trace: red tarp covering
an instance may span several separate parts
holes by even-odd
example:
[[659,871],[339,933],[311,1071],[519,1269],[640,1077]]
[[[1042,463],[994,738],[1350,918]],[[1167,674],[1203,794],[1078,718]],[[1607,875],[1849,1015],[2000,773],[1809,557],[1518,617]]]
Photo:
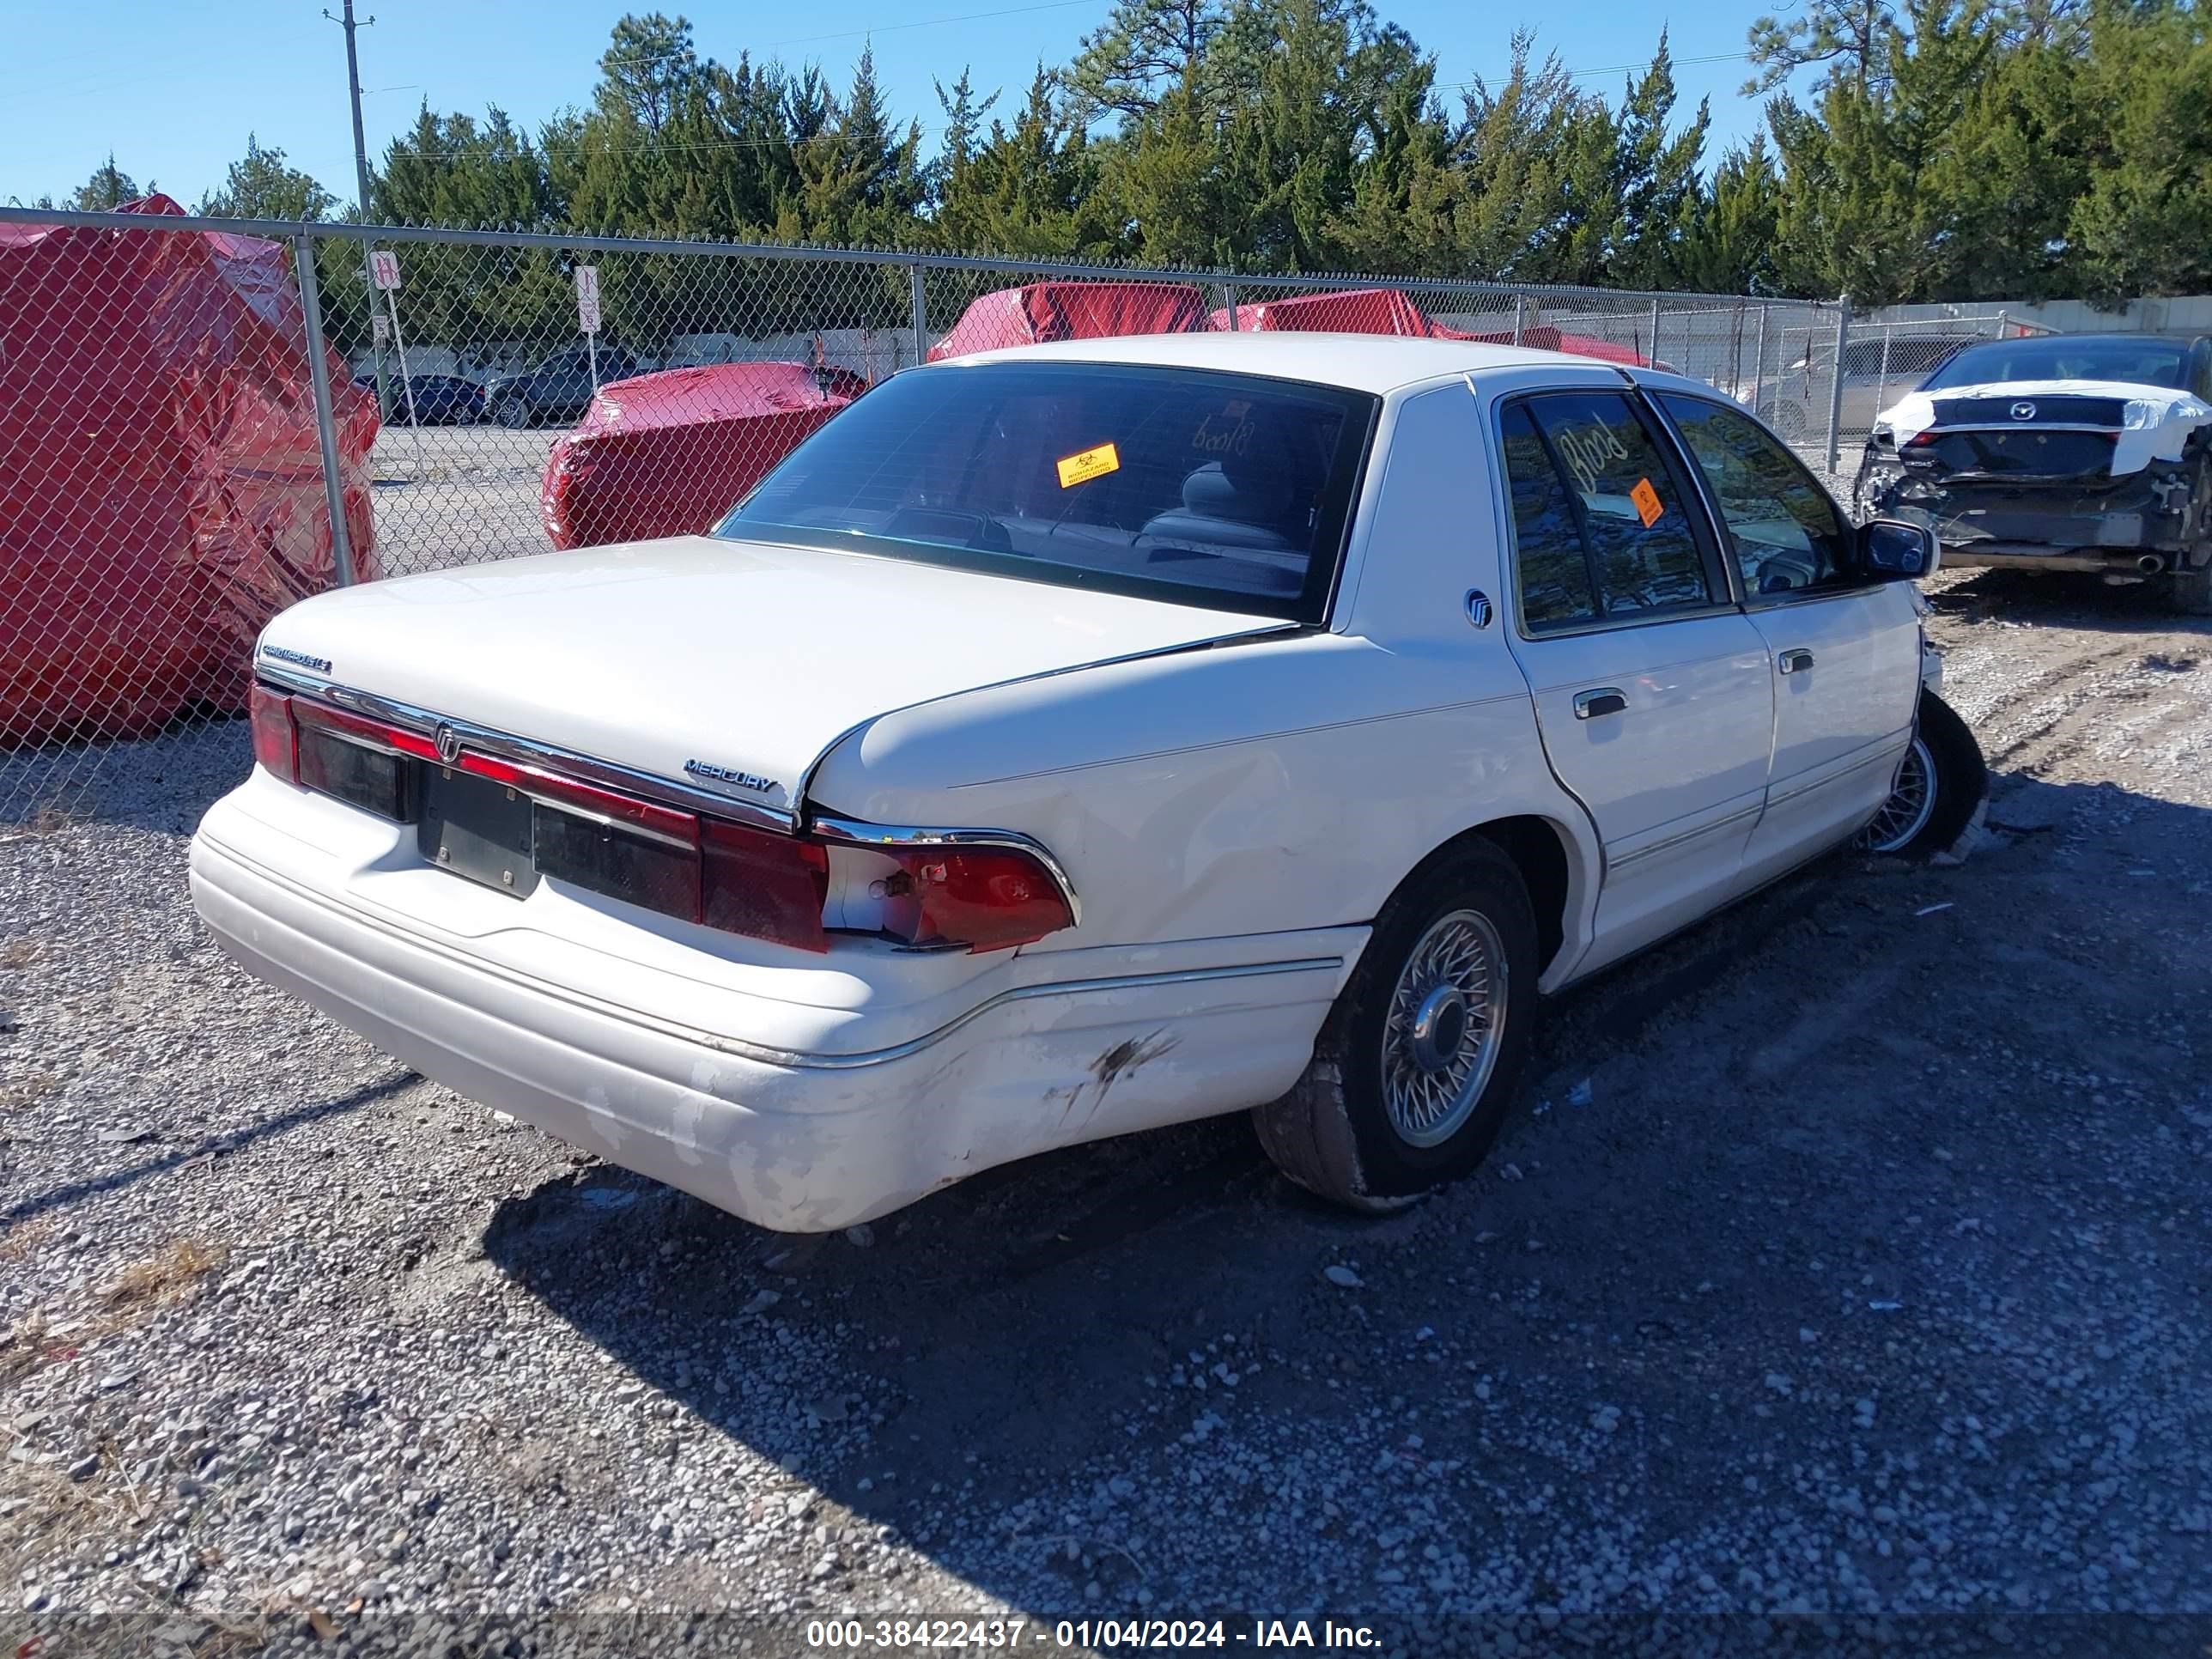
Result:
[[[255,636],[276,611],[332,581],[331,541],[301,308],[281,245],[228,235],[0,225],[0,748],[64,738],[143,735],[196,708],[243,709]],[[366,568],[373,538],[367,458],[379,425],[374,401],[350,386],[343,361],[329,353],[349,538],[357,568]],[[173,216],[183,210],[159,194],[125,205],[125,211]]]
[[[1288,299],[1241,305],[1237,309],[1237,327],[1243,331],[1293,331],[1367,333],[1508,344],[1515,343],[1510,330],[1468,333],[1430,319],[1408,295],[1393,289],[1299,295]],[[1592,337],[1567,334],[1548,325],[1524,328],[1519,343],[1529,349],[1559,351],[1632,366],[1648,366],[1648,359],[1631,348]],[[1220,331],[1230,325],[1225,307],[1212,312],[1208,325]]]
[[813,369],[797,362],[750,362],[673,369],[610,383],[600,389],[577,428],[554,442],[544,475],[540,501],[546,530],[555,546],[564,549],[706,532],[802,440],[868,389],[866,380],[842,368]]
[[1208,326],[1203,294],[1193,284],[1079,280],[1041,283],[988,294],[971,302],[950,331],[927,353],[931,362],[988,350],[1053,341],[1204,331]]
[[[1434,322],[1407,295],[1394,289],[1304,294],[1285,299],[1237,306],[1235,326],[1241,331],[1329,331],[1455,339],[1476,339],[1488,337],[1469,335]],[[1230,324],[1225,307],[1211,313],[1210,326],[1224,331]]]

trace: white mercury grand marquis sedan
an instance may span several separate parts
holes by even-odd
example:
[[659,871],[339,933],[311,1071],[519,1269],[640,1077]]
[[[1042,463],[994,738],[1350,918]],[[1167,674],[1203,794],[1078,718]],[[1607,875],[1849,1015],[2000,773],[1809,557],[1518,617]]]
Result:
[[805,441],[710,533],[458,568],[320,594],[281,614],[257,646],[252,776],[206,814],[190,856],[197,908],[229,951],[436,1081],[769,1228],[830,1231],[887,1212],[967,1175],[1053,1147],[1250,1108],[1267,1151],[1296,1182],[1350,1205],[1385,1208],[1473,1168],[1496,1134],[1543,998],[1869,830],[1894,848],[1958,830],[1981,775],[1972,738],[1924,685],[1917,577],[1938,557],[1924,527],[1852,524],[1777,438],[1712,388],[1676,375],[1470,343],[1309,334],[1199,334],[1028,347],[900,373]]

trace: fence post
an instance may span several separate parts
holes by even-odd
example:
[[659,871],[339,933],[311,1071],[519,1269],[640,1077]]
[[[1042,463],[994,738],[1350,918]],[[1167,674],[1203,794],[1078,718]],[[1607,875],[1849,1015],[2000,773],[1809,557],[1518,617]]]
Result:
[[918,261],[909,265],[911,320],[917,366],[927,362],[930,346],[924,266]]
[[331,395],[315,265],[315,248],[310,238],[303,235],[293,239],[295,273],[302,307],[304,339],[308,362],[331,536],[336,583],[343,587],[355,581],[344,506]]
[[1658,343],[1661,308],[1661,301],[1655,295],[1650,306],[1648,341],[1646,353],[1648,366],[1656,368],[1658,362]]
[[1826,441],[1826,470],[1832,474],[1838,469],[1839,456],[1839,428],[1843,389],[1843,365],[1851,314],[1848,297],[1838,300]]
[[1226,314],[1229,331],[1236,331],[1239,329],[1237,291],[1234,283],[1224,283],[1223,287],[1226,306]]
[[1763,393],[1764,364],[1770,306],[1763,303],[1759,308],[1756,340],[1751,406],[1755,413],[1759,410]]
[[1515,301],[1514,319],[1511,343],[1518,348],[1524,341],[1527,299],[1525,295],[1516,294]]

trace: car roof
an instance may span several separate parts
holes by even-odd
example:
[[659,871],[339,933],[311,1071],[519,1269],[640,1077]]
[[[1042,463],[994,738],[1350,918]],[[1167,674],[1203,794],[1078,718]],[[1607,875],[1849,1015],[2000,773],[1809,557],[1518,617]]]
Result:
[[1277,377],[1379,394],[1443,377],[1538,366],[1609,368],[1618,366],[1568,354],[1504,345],[1409,337],[1302,331],[1223,331],[1100,338],[1025,345],[947,360],[931,368],[1048,358],[1071,362],[1204,368]]
[[2029,340],[2063,340],[2069,343],[2115,343],[2119,344],[2161,343],[2184,348],[2192,347],[2206,338],[2203,335],[2158,333],[2126,331],[2068,332],[2009,337],[1975,341],[1977,344],[2019,344]]

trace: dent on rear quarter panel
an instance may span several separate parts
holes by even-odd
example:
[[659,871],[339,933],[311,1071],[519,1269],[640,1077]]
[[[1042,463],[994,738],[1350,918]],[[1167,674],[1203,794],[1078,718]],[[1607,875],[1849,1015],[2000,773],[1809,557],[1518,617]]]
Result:
[[1061,860],[1083,898],[1084,922],[1031,950],[1225,937],[1366,922],[1422,857],[1477,823],[1523,814],[1552,820],[1569,845],[1566,962],[1585,934],[1596,866],[1586,825],[1546,768],[1527,690],[1495,624],[1480,632],[1465,621],[1465,591],[1482,586],[1504,609],[1490,488],[1470,393],[1459,383],[1412,396],[1386,416],[1382,477],[1354,533],[1364,553],[1340,630],[1257,639],[963,693],[885,716],[836,746],[814,775],[809,798],[821,810],[877,822],[1009,829],[1037,837]]

